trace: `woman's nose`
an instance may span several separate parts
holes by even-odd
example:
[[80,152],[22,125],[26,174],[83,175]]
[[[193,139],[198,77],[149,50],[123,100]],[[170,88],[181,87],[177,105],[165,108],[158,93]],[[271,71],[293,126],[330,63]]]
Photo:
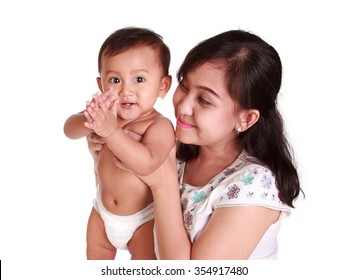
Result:
[[188,116],[193,114],[193,110],[194,106],[193,101],[191,96],[187,95],[183,96],[181,96],[183,97],[179,100],[177,108],[178,108],[178,113],[181,115],[188,115]]

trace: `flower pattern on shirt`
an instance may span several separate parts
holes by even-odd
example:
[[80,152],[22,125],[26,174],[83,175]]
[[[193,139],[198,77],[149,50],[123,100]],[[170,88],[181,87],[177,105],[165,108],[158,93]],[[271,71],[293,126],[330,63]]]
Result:
[[289,207],[280,201],[275,178],[271,170],[261,164],[254,158],[245,153],[239,157],[236,161],[212,179],[204,186],[193,186],[182,183],[182,179],[185,165],[181,162],[178,166],[181,192],[181,201],[183,212],[183,217],[186,230],[194,238],[198,225],[205,222],[214,210],[219,207],[227,207],[241,205],[254,205],[267,207],[277,209],[284,209],[288,211]]
[[207,197],[203,191],[198,192],[197,190],[195,193],[194,191],[194,196],[190,199],[192,200],[196,203],[198,203],[204,201]]
[[241,178],[242,178],[241,181],[242,183],[243,181],[244,185],[251,185],[253,181],[254,176],[250,175],[252,174],[248,174],[246,175],[242,175]]
[[263,192],[260,196],[261,196],[262,199],[266,199],[268,194],[268,193]]
[[240,189],[235,183],[233,186],[228,188],[229,190],[230,191],[226,194],[228,195],[229,199],[237,198],[240,191]]
[[184,222],[186,226],[186,228],[189,228],[192,224],[192,219],[193,217],[190,211],[188,211],[184,216]]
[[272,185],[272,177],[266,174],[262,177],[261,182],[263,187],[267,189],[270,189]]
[[[217,182],[220,183],[229,176],[233,174],[236,170],[236,168],[226,168],[222,173],[223,175],[219,177],[218,176]],[[214,181],[210,182],[213,183],[213,182]]]
[[254,194],[254,192],[247,192],[246,195],[247,198],[252,198]]

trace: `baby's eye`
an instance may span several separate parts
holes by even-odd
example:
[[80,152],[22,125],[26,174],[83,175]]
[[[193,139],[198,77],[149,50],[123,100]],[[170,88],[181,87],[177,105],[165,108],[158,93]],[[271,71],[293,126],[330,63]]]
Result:
[[135,80],[136,83],[142,83],[146,80],[144,78],[139,76],[140,77],[136,77]]
[[115,77],[113,77],[110,79],[111,83],[116,83],[114,84],[119,83],[120,83],[120,82],[119,78]]

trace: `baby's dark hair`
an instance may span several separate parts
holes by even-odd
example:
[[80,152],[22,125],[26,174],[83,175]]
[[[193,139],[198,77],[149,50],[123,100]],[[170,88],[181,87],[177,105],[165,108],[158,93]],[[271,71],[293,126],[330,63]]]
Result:
[[133,47],[142,46],[149,46],[156,50],[158,54],[158,60],[162,67],[163,73],[165,76],[169,74],[170,58],[170,50],[164,42],[162,36],[149,29],[136,27],[128,27],[117,30],[113,33],[105,40],[100,49],[98,59],[98,71],[100,72],[102,66],[101,61],[102,56],[113,56],[121,53]]
[[[233,100],[243,109],[257,109],[260,113],[260,118],[254,125],[238,135],[239,145],[250,154],[265,164],[275,174],[280,199],[289,206],[293,207],[293,201],[298,197],[301,190],[299,179],[292,155],[292,150],[285,136],[283,121],[277,107],[277,96],[281,87],[282,69],[280,57],[275,49],[256,35],[240,30],[235,30],[222,33],[200,43],[188,53],[177,73],[178,83],[191,71],[206,62],[215,62],[224,68],[226,86]],[[199,146],[178,143],[177,155],[178,159],[189,160],[195,158],[199,152]]]

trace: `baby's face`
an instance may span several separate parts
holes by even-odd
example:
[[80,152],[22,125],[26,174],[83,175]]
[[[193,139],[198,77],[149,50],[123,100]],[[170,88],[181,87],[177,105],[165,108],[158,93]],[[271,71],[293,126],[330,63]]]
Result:
[[157,52],[148,46],[139,46],[127,50],[119,54],[112,56],[103,56],[101,60],[101,66],[99,86],[101,91],[103,92],[112,87],[114,95],[119,99],[118,112],[118,116],[127,120],[131,120],[150,113],[153,111],[153,107],[161,91],[163,76],[162,69],[158,60]]

